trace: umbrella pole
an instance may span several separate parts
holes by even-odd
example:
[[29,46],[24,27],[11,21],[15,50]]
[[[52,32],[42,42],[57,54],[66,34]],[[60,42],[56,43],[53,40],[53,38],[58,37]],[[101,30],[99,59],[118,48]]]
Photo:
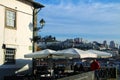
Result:
[[52,55],[50,55],[50,72],[52,77],[54,73],[53,74],[52,66],[53,68],[52,59]]

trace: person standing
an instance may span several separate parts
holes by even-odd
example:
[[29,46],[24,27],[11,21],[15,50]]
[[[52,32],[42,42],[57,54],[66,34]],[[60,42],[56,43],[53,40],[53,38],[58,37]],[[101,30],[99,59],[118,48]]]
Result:
[[98,71],[100,69],[100,65],[98,61],[95,59],[94,59],[90,66],[91,70],[94,71],[95,71],[95,78],[98,80],[99,80],[99,76]]
[[83,64],[81,63],[79,67],[79,71],[81,72],[85,71],[84,68]]

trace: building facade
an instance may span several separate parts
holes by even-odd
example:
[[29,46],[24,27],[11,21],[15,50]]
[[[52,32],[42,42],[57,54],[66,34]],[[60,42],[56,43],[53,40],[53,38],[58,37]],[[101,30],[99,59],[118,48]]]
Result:
[[36,9],[43,7],[44,6],[38,3],[31,0],[0,0],[0,12],[1,10],[0,19],[0,23],[1,21],[0,28],[0,47],[0,80],[2,80],[4,75],[9,75],[8,71],[9,72],[11,72],[10,74],[13,74],[19,71],[19,69],[26,68],[31,68],[31,63],[32,65],[31,59],[28,59],[24,58],[24,54],[31,53],[32,51],[32,44],[30,40],[30,37],[31,39],[33,35],[33,31],[32,30],[34,26],[33,25],[34,13],[32,12]]

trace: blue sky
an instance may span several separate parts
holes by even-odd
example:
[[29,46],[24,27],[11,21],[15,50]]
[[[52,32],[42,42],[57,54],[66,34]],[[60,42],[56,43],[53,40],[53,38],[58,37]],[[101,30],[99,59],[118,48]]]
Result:
[[46,23],[44,27],[40,32],[41,37],[42,36],[51,35],[56,37],[58,41],[59,40],[64,40],[68,38],[69,39],[78,37],[90,41],[101,41],[101,42],[105,40],[109,41],[113,40],[116,42],[120,43],[120,0],[34,0],[38,2],[39,2],[45,6],[39,13],[38,19],[39,21],[43,17],[46,22]]

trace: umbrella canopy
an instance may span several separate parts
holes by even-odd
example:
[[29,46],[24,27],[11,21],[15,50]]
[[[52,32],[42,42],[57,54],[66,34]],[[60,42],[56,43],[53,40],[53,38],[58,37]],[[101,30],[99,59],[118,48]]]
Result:
[[112,54],[110,53],[105,52],[96,50],[87,50],[87,52],[90,52],[98,55],[96,56],[99,58],[107,58],[112,57]]
[[90,53],[76,48],[70,48],[68,49],[60,50],[55,52],[54,54],[59,55],[59,58],[61,56],[65,58],[67,57],[70,58],[70,57],[73,58],[96,58],[98,56],[96,54]]
[[50,56],[53,52],[57,52],[55,51],[50,49],[47,49],[43,50],[31,53],[27,54],[24,55],[25,58],[44,58]]

